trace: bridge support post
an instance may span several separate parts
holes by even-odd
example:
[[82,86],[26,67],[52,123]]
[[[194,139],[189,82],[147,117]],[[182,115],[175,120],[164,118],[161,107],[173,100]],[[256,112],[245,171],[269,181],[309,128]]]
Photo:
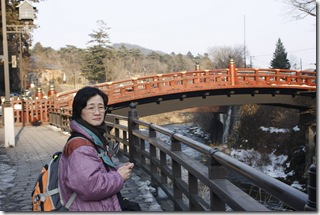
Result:
[[136,104],[132,102],[129,106],[130,108],[129,112],[128,113],[128,124],[129,142],[129,160],[130,162],[134,162],[134,147],[139,144],[139,139],[135,136],[132,133],[133,130],[138,129],[138,125],[134,122],[134,119],[138,119],[138,112],[136,109]]
[[317,209],[317,207],[316,202],[317,204],[316,198],[317,194],[316,185],[317,182],[316,177],[316,165],[314,164],[313,163],[310,167],[309,172],[309,176],[308,193],[308,200],[306,205],[305,206],[305,211],[316,211]]

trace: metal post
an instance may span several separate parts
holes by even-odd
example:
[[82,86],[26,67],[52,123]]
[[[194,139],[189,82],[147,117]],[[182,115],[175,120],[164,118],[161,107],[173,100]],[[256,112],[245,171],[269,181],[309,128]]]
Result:
[[10,91],[9,70],[8,53],[7,34],[6,13],[6,5],[5,0],[1,0],[2,20],[3,42],[3,48],[4,64],[4,68],[5,90],[5,99],[4,116],[5,138],[5,144],[4,142],[5,147],[10,147],[8,146],[15,147],[14,122],[13,108],[11,107],[10,100]]

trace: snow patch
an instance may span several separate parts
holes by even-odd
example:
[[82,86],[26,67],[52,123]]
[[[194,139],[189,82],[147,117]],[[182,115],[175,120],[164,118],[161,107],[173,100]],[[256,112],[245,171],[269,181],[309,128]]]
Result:
[[298,181],[294,181],[292,185],[291,183],[291,187],[293,187],[297,189],[302,191],[303,190],[305,189],[301,186],[301,183],[300,185]]
[[260,126],[260,129],[263,131],[271,133],[285,133],[289,132],[289,129],[279,128],[271,127],[267,127],[269,128],[262,126]]
[[265,164],[261,164],[260,160],[263,156],[258,152],[253,149],[244,150],[242,149],[232,149],[230,155],[231,156],[240,161],[256,169],[258,169],[265,174],[275,178],[279,178],[286,177],[286,175],[284,171],[284,167],[283,165],[286,160],[288,156],[286,155],[275,155],[274,152],[268,155],[270,162],[269,162]]
[[[290,129],[284,128],[268,127],[260,126],[260,129],[263,131],[271,133],[286,133],[290,132]],[[301,130],[300,129],[296,124],[296,126],[291,129],[296,132]]]

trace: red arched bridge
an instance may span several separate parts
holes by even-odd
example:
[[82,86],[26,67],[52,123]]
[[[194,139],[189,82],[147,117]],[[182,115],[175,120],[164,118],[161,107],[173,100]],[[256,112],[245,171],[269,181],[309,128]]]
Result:
[[[236,68],[232,62],[227,69],[205,70],[172,73],[94,85],[108,94],[111,114],[107,115],[106,123],[107,127],[107,138],[120,143],[120,153],[150,176],[151,185],[157,189],[161,188],[171,202],[173,211],[271,211],[268,207],[261,202],[255,199],[231,182],[227,177],[230,171],[240,175],[262,190],[279,200],[291,210],[298,211],[317,211],[316,196],[316,165],[310,165],[309,176],[308,195],[241,162],[214,148],[154,124],[138,120],[140,116],[194,107],[229,105],[250,103],[278,105],[304,109],[314,109],[316,104],[316,72],[274,69],[260,69]],[[16,125],[23,123],[26,125],[34,123],[50,123],[67,130],[71,111],[71,106],[76,90],[60,93],[48,99],[13,101],[13,105],[21,108],[14,108]],[[184,152],[182,146],[188,147],[201,155],[206,161],[200,161]],[[169,141],[156,137],[160,135],[165,135]]]
[[[130,79],[120,81],[103,83],[94,85],[108,94],[110,107],[109,111],[114,114],[127,115],[130,103],[135,102],[139,111],[140,116],[150,115],[189,108],[253,103],[262,104],[271,104],[289,106],[296,108],[310,108],[311,103],[315,103],[316,81],[316,72],[291,70],[271,69],[236,68],[232,62],[227,69],[203,70],[178,72]],[[76,90],[59,93],[57,95],[59,106],[70,106]],[[300,99],[302,95],[311,98],[310,103]]]
[[[129,110],[130,103],[134,102],[137,106],[140,116],[152,115],[171,111],[197,107],[203,107],[233,105],[242,104],[268,104],[303,109],[315,108],[316,102],[316,72],[295,70],[271,69],[236,68],[236,65],[231,61],[228,68],[222,69],[206,70],[186,71],[135,78],[118,81],[102,83],[93,85],[108,94],[109,100],[109,113],[126,116]],[[58,93],[53,97],[49,99],[29,100],[25,100],[23,105],[21,105],[22,101],[14,101],[14,105],[25,108],[23,115],[20,108],[14,110],[16,118],[15,120],[16,124],[21,124],[23,120],[26,125],[37,119],[42,122],[48,122],[48,108],[54,108],[58,111],[64,111],[70,113],[72,104],[73,98],[77,90],[69,91]]]

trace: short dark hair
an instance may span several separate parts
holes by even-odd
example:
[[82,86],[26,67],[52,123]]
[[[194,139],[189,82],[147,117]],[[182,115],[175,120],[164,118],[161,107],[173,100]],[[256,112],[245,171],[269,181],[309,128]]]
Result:
[[[99,95],[102,97],[104,104],[105,107],[107,107],[108,101],[108,96],[98,88],[92,87],[87,86],[79,90],[75,96],[73,101],[72,110],[72,119],[75,120],[80,119],[81,117],[81,113],[82,109],[86,107],[87,103],[88,100],[93,97],[97,95]],[[105,114],[107,113],[106,111]]]

